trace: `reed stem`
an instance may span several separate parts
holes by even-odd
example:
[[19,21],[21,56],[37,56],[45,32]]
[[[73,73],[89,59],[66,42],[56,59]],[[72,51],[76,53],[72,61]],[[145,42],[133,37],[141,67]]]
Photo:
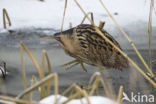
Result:
[[7,19],[10,27],[12,25],[11,22],[10,18],[6,9],[4,7],[3,10],[3,21],[4,29],[8,28],[6,26],[6,19],[4,18],[8,18]]
[[130,44],[133,48],[140,59],[141,61],[144,65],[151,75],[153,78],[155,76],[152,71],[149,67],[145,61],[136,47],[132,41],[121,27],[117,22],[115,19],[108,10],[104,4],[102,0],[99,0],[103,7],[106,11],[110,17],[119,29],[129,42]]
[[[154,0],[151,0],[150,9],[149,16],[148,29],[148,59],[150,68],[152,69],[152,57],[151,54],[152,56],[151,47],[151,39],[152,25],[152,16],[153,8]],[[150,72],[150,74],[151,74],[151,73]]]

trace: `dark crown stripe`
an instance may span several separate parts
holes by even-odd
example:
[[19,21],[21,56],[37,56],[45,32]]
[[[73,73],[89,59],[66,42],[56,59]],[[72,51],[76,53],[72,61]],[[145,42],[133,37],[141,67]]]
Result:
[[[72,34],[74,29],[75,28],[73,28],[63,31],[62,32],[63,35]],[[61,34],[61,32],[57,32],[59,33],[55,33],[54,36],[57,36]]]

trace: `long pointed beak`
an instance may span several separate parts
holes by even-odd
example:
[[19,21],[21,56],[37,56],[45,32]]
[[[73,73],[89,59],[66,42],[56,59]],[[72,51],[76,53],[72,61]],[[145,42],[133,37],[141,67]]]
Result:
[[65,46],[63,44],[60,37],[58,36],[40,36],[40,38],[50,39],[53,40],[58,44],[63,47]]
[[55,40],[54,36],[40,36],[40,38],[50,39]]

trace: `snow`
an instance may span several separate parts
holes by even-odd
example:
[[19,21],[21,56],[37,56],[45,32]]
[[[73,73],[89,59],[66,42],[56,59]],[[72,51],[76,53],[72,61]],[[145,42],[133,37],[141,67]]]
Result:
[[[0,0],[0,31],[1,31],[3,27],[2,16],[2,9],[5,8],[8,12],[12,22],[12,28],[22,28],[32,27],[40,28],[38,27],[45,28],[49,28],[60,29],[62,20],[64,5],[64,1],[66,0],[45,0],[45,2],[41,2],[38,0]],[[134,23],[137,21],[141,21],[148,22],[149,11],[150,5],[150,1],[148,0],[103,0],[104,3],[109,10],[112,14],[117,13],[118,13],[118,15],[114,15],[115,19],[117,20],[120,25],[126,25],[130,23]],[[110,18],[108,16],[106,12],[100,3],[99,0],[77,0],[87,13],[92,11],[94,14],[94,19],[97,26],[100,20],[106,21],[106,23],[108,27],[114,24]],[[74,1],[75,0],[68,0],[66,15],[65,19],[64,28],[69,28],[69,23],[71,22],[73,26],[80,24],[81,20],[82,20],[84,15],[83,14],[77,6]],[[155,25],[156,27],[156,19],[154,19],[156,15],[153,14],[153,25]],[[87,20],[86,23],[90,23]]]
[[[90,96],[89,99],[91,103],[92,104],[117,104],[117,103],[113,101],[108,98],[100,96]],[[52,95],[48,97],[43,99],[38,103],[42,104],[54,104],[55,100],[55,96],[53,95]],[[67,103],[68,104],[83,104],[81,103],[82,101],[83,103],[84,104],[87,104],[87,102],[85,98],[80,99],[82,100],[78,99],[74,99]],[[67,97],[61,96],[61,95],[57,95],[57,98],[61,98],[60,97],[62,98],[60,99],[59,100],[58,104],[62,104],[63,102],[67,100]]]
[[13,102],[3,100],[0,100],[0,104],[16,104]]

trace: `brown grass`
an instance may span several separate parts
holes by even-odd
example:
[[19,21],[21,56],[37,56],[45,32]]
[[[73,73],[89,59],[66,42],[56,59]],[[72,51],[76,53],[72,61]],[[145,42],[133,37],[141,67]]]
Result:
[[6,9],[4,7],[3,10],[3,21],[4,29],[8,28],[6,26],[6,18],[8,21],[10,27],[12,25],[11,22],[10,18]]

